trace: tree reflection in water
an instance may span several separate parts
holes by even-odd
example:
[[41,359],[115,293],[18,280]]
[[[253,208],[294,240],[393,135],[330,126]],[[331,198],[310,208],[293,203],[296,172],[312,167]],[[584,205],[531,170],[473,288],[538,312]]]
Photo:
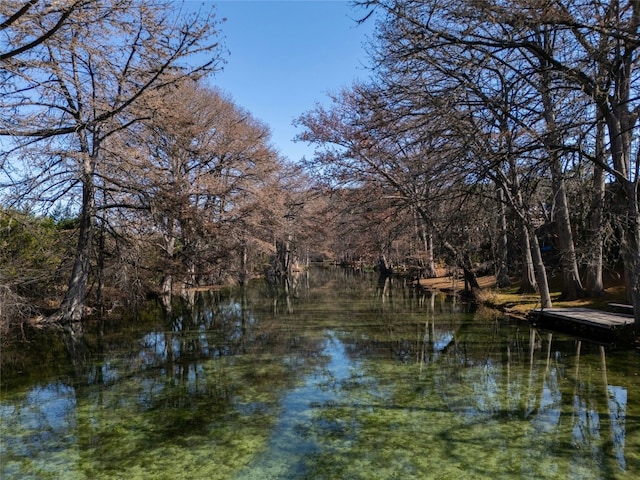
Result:
[[600,346],[562,335],[539,331],[484,310],[428,292],[411,289],[396,279],[379,283],[377,277],[355,272],[321,270],[304,273],[285,286],[261,283],[235,291],[195,292],[191,301],[173,301],[170,311],[154,304],[118,325],[105,325],[104,332],[89,327],[78,345],[34,331],[29,344],[5,348],[2,353],[2,398],[0,402],[1,476],[7,478],[299,478],[636,478],[640,473],[640,363],[636,352]]

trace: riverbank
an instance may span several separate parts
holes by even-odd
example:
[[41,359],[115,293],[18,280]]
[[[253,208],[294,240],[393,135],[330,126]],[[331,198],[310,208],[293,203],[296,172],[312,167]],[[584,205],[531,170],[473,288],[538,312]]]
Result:
[[[519,286],[518,282],[514,282],[509,288],[496,288],[496,277],[492,275],[477,277],[481,290],[474,293],[477,300],[484,305],[494,308],[516,318],[524,319],[531,310],[540,306],[538,294],[518,294]],[[589,308],[599,310],[610,310],[609,303],[626,303],[624,287],[622,280],[612,277],[605,280],[605,294],[596,298],[586,298],[570,301],[561,300],[560,279],[550,279],[551,296],[554,307],[574,307]],[[464,280],[447,274],[444,269],[440,269],[436,278],[421,279],[419,283],[421,287],[452,294],[464,291]]]

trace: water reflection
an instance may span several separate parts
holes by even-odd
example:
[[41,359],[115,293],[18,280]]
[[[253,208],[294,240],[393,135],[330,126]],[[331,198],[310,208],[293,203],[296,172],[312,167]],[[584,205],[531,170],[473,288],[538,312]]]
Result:
[[[306,376],[303,382],[287,393],[280,401],[279,413],[272,427],[265,450],[247,467],[241,473],[238,478],[244,479],[283,478],[299,478],[313,475],[314,471],[308,469],[305,458],[314,455],[322,449],[322,441],[314,435],[316,409],[331,408],[336,406],[339,398],[342,382],[346,381],[355,367],[351,362],[342,343],[336,337],[334,332],[328,331],[320,356],[327,358],[327,363],[310,375]],[[331,422],[325,421],[320,427],[329,434],[340,429],[340,422],[336,421]]]
[[28,346],[3,351],[0,411],[0,477],[8,478],[324,478],[636,478],[640,473],[640,364],[637,353],[598,346],[564,336],[542,332],[442,296],[356,273],[322,271],[304,275],[285,289],[264,283],[236,292],[197,293],[191,301],[174,303],[168,316],[161,304],[102,334],[87,328],[83,341],[83,362],[78,363],[62,341],[36,335]]

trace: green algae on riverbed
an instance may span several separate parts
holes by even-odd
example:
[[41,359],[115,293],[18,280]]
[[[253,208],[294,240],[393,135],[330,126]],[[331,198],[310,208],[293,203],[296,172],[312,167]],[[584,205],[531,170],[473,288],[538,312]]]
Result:
[[25,351],[4,351],[0,405],[0,476],[4,479],[177,479],[494,478],[637,478],[640,474],[640,365],[637,352],[603,347],[568,337],[532,330],[526,325],[441,297],[396,286],[382,290],[374,277],[312,272],[292,298],[259,286],[241,294],[205,298],[167,318],[150,310],[145,319],[103,333],[87,332],[82,358],[74,358],[50,338],[34,338]]

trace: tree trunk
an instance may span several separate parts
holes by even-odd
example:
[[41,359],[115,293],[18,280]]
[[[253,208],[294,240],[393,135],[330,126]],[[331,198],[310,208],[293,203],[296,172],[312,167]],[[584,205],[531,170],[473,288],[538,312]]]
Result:
[[171,298],[173,291],[173,275],[169,273],[165,273],[162,280],[161,285],[161,296]]
[[388,262],[386,255],[382,254],[379,257],[379,263],[380,275],[383,276],[387,276],[392,274],[393,273],[393,269],[392,265]]
[[631,263],[628,267],[631,278],[631,303],[633,307],[634,315],[634,332],[636,337],[640,336],[640,252],[640,218],[636,217],[635,221],[633,245],[631,247],[629,254],[629,258]]
[[282,277],[289,277],[291,274],[292,255],[291,254],[291,246],[292,234],[285,234],[285,240],[283,241],[276,240],[276,264],[276,272]]
[[[556,104],[553,91],[551,72],[549,66],[543,61],[541,65],[541,82],[539,86],[544,110],[543,114],[546,126],[545,146],[549,156],[556,215],[555,220],[556,230],[560,250],[563,279],[562,295],[565,300],[574,300],[584,296],[584,291],[581,283],[570,221],[561,155],[559,149],[562,144],[555,114]],[[554,47],[551,31],[544,29],[544,48],[552,50]]]
[[463,270],[465,285],[465,293],[471,293],[476,289],[480,289],[475,273],[473,272],[471,259],[468,254],[460,255],[458,251],[448,242],[444,242],[443,245],[444,249],[448,251],[455,260],[457,266]]
[[508,262],[508,237],[506,213],[506,208],[504,202],[504,192],[499,187],[497,190],[498,197],[499,221],[499,239],[497,247],[498,251],[497,253],[496,286],[499,288],[506,288],[512,285],[509,275]]
[[470,294],[474,292],[474,290],[481,289],[478,283],[476,274],[474,272],[471,267],[471,259],[467,258],[463,263],[462,269],[463,268],[465,283],[465,292]]
[[427,278],[433,278],[437,277],[433,252],[433,235],[427,232],[424,224],[421,219],[419,212],[415,211],[415,226],[417,235],[421,243],[421,247],[425,255],[425,259],[423,267],[424,271],[424,276]]
[[534,293],[538,292],[538,284],[536,280],[536,276],[532,254],[531,242],[529,232],[526,226],[522,226],[523,262],[521,284],[518,292],[519,294],[528,293]]
[[561,169],[560,160],[554,152],[552,171],[552,182],[554,187],[555,195],[556,216],[555,221],[558,238],[558,242],[560,249],[563,280],[562,297],[566,300],[574,300],[584,296],[584,290],[580,279],[578,266],[570,220],[569,210],[567,202],[565,183]]
[[[585,281],[585,289],[589,297],[601,296],[604,292],[603,273],[603,214],[605,199],[606,188],[604,171],[602,167],[594,164],[593,193],[591,215],[590,222],[591,236],[589,240],[591,247],[588,253],[588,258]],[[596,155],[605,164],[605,136],[604,123],[600,120],[597,125],[596,150]]]
[[624,183],[625,207],[626,210],[623,215],[623,224],[620,226],[621,230],[621,252],[624,263],[624,275],[626,290],[627,301],[633,306],[634,316],[634,332],[636,336],[640,335],[640,207],[637,197],[637,183],[629,181]]
[[90,266],[91,247],[93,238],[93,229],[95,206],[95,188],[93,182],[93,162],[90,157],[85,162],[85,170],[89,170],[83,177],[83,191],[78,240],[73,268],[67,290],[58,312],[53,315],[53,319],[64,324],[78,323],[82,321],[85,315],[85,306]]
[[97,253],[96,268],[97,285],[96,298],[96,304],[98,311],[98,315],[102,318],[105,312],[104,297],[104,282],[105,260],[105,236],[106,236],[104,224],[102,224],[98,229]]
[[248,257],[246,240],[244,240],[241,247],[240,258],[240,286],[246,287],[248,280]]
[[434,246],[433,235],[425,232],[426,242],[427,260],[425,265],[426,269],[425,275],[429,278],[435,278],[437,275],[435,264],[434,253]]
[[531,252],[540,296],[541,308],[552,308],[552,304],[548,284],[545,266],[543,261],[537,236],[532,226],[530,233],[531,245]]

